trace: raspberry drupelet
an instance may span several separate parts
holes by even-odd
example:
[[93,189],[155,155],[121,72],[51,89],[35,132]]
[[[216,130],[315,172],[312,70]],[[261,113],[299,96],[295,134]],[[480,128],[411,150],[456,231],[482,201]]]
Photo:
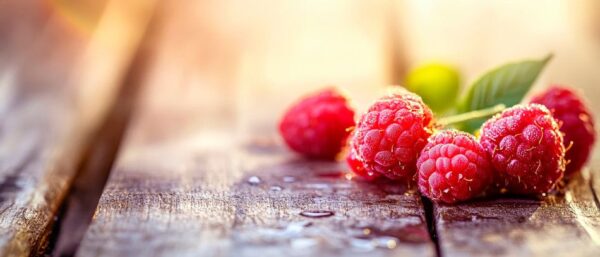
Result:
[[471,199],[483,194],[487,187],[492,183],[493,175],[486,151],[472,135],[454,130],[445,130],[431,136],[428,143],[422,151],[417,162],[418,174],[418,184],[420,192],[431,200],[450,204]]
[[405,90],[401,90],[377,100],[360,119],[355,129],[351,144],[351,149],[356,155],[356,159],[361,162],[368,171],[378,173],[392,180],[413,180],[416,170],[416,162],[418,155],[427,142],[427,138],[432,134],[433,126],[433,119],[431,110],[425,105],[420,97]]
[[531,102],[541,104],[545,106],[552,112],[553,116],[560,124],[560,129],[564,135],[564,144],[567,149],[566,154],[567,163],[565,173],[565,177],[569,177],[579,172],[589,158],[596,137],[593,118],[582,97],[571,89],[560,86],[552,86],[544,92],[532,98]]
[[367,170],[367,169],[361,161],[357,159],[356,154],[351,150],[348,154],[346,160],[347,163],[350,168],[354,174],[363,179],[367,181],[373,181],[379,179],[381,176],[381,174]]
[[484,123],[482,127],[480,142],[489,154],[495,173],[495,185],[500,190],[516,194],[537,195],[549,192],[563,176],[565,165],[565,149],[563,145],[563,138],[556,121],[546,107],[536,104],[517,105],[506,110]]
[[291,107],[285,114],[279,124],[279,131],[284,140],[291,149],[301,154],[310,158],[334,159],[345,144],[351,129],[354,125],[354,111],[349,105],[346,98],[333,88],[327,88],[304,98]]

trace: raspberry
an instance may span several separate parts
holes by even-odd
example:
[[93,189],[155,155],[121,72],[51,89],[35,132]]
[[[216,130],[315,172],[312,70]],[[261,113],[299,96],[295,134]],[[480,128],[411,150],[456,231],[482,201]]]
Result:
[[481,143],[491,157],[491,161],[496,174],[496,186],[502,191],[506,190],[511,193],[520,194],[541,194],[549,192],[563,176],[565,149],[563,145],[563,139],[557,123],[547,108],[539,104],[516,105],[506,110],[484,123],[481,134]]
[[404,90],[382,98],[375,102],[361,118],[355,130],[351,145],[356,154],[356,158],[361,162],[367,170],[379,173],[392,180],[412,179],[415,174],[417,157],[432,132],[433,123],[432,112],[417,95]]
[[546,91],[532,98],[531,102],[541,104],[547,107],[552,112],[554,117],[560,124],[560,129],[564,135],[564,141],[565,147],[569,149],[566,152],[566,157],[567,163],[565,173],[565,177],[569,177],[578,172],[583,166],[589,158],[596,137],[594,127],[593,117],[580,96],[570,89],[558,86],[553,86]]
[[353,172],[355,174],[359,177],[365,180],[369,181],[373,181],[381,177],[381,174],[377,173],[367,170],[363,163],[359,160],[358,160],[354,151],[350,151],[346,159],[348,165]]
[[419,188],[422,194],[435,201],[439,201],[450,204],[471,199],[482,194],[492,182],[493,175],[486,151],[472,135],[454,130],[446,130],[435,134],[429,138],[428,143],[422,151],[417,161],[418,173],[418,182]]
[[346,98],[339,93],[333,88],[328,88],[308,96],[295,104],[285,113],[279,125],[280,133],[287,144],[291,149],[308,157],[315,158],[333,159],[338,154],[345,143],[350,132],[349,130],[354,124],[354,111],[349,106]]

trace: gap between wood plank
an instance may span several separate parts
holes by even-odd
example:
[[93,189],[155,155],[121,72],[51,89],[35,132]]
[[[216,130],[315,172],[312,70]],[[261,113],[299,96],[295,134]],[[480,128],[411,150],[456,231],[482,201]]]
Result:
[[442,257],[437,233],[435,218],[433,210],[433,204],[430,199],[426,198],[428,197],[421,196],[421,201],[423,204],[428,230],[431,240],[435,246],[435,252],[437,257]]
[[142,39],[141,45],[137,50],[123,80],[120,90],[114,103],[89,144],[72,187],[69,191],[66,199],[62,204],[56,223],[51,232],[49,245],[45,254],[53,256],[74,256],[85,233],[92,219],[99,200],[112,169],[113,164],[119,151],[125,131],[134,112],[143,78],[151,57],[151,49],[154,42],[154,35],[157,24],[156,17],[153,17]]
[[73,256],[91,220],[109,175],[120,146],[121,140],[132,113],[137,89],[137,86],[124,86],[119,94],[118,99],[107,117],[95,135],[86,152],[73,185],[61,207],[63,211],[58,215],[57,225],[51,233],[51,242],[48,248],[48,254],[52,253],[52,256]]

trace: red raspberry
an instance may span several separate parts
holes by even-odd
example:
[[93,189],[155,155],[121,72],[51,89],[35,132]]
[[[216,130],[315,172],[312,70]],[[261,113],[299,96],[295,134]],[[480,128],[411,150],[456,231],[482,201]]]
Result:
[[317,158],[333,159],[338,154],[345,143],[350,132],[350,128],[354,125],[354,111],[349,106],[346,98],[339,93],[333,88],[328,88],[314,94],[307,96],[292,106],[284,115],[279,125],[280,133],[287,144],[291,149],[308,157]]
[[552,111],[554,118],[560,123],[560,129],[564,135],[564,144],[567,149],[566,154],[567,163],[565,173],[566,178],[571,176],[580,170],[589,158],[595,139],[594,121],[589,110],[580,96],[570,89],[558,86],[553,86],[546,91],[534,97],[530,102],[542,104]]
[[351,145],[356,154],[357,159],[370,171],[379,173],[392,180],[412,179],[416,170],[416,160],[419,153],[426,143],[427,139],[431,134],[433,125],[431,111],[417,95],[404,90],[382,98],[374,103],[362,117],[357,125]]
[[418,173],[418,182],[419,188],[422,194],[435,201],[439,201],[450,204],[471,199],[482,194],[492,182],[493,175],[486,151],[472,135],[466,133],[453,130],[445,130],[430,137],[428,143],[422,151],[417,161]]
[[563,139],[557,123],[547,108],[539,104],[516,105],[506,110],[484,123],[481,134],[481,143],[491,157],[491,161],[496,173],[496,186],[509,192],[519,194],[541,194],[549,192],[562,177],[564,172],[565,164],[564,158],[565,154],[565,149],[563,145]]
[[357,158],[355,153],[351,150],[346,159],[348,165],[353,172],[355,174],[359,177],[365,180],[369,181],[373,181],[381,177],[381,174],[367,170],[363,163],[359,160]]

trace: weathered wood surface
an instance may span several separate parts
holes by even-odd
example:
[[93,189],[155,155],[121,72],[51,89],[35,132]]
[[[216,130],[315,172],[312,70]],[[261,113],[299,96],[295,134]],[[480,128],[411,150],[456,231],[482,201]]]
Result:
[[[82,243],[77,256],[254,256],[259,253],[265,256],[291,255],[296,256],[354,256],[435,255],[435,249],[429,237],[420,197],[400,187],[391,185],[378,186],[346,179],[346,166],[333,162],[318,162],[299,159],[282,147],[273,128],[253,135],[241,135],[228,99],[231,88],[196,85],[192,87],[172,86],[167,92],[161,81],[155,81],[145,90],[119,156],[100,201],[92,223]],[[159,65],[150,71],[152,77],[164,77],[163,66]]]
[[564,194],[550,196],[542,200],[509,198],[493,200],[484,200],[453,206],[449,206],[434,204],[434,214],[440,249],[442,256],[598,256],[600,252],[600,210],[594,198],[587,170],[585,176],[578,176],[568,185]]
[[110,109],[91,141],[91,147],[85,152],[83,161],[68,196],[63,205],[64,213],[59,219],[60,225],[53,232],[56,236],[56,242],[52,247],[51,256],[74,256],[85,233],[91,221],[119,148],[126,127],[133,111],[133,106],[137,98],[137,93],[140,84],[138,80],[142,78],[138,75],[149,62],[145,59],[150,56],[146,53],[148,47],[151,43],[152,25],[149,25],[144,40],[136,53],[126,74],[114,105]]
[[[0,17],[10,19],[1,23],[0,72],[0,168],[0,256],[28,256],[41,254],[48,242],[47,237],[57,211],[71,184],[89,141],[112,102],[119,85],[118,81],[122,68],[127,65],[128,53],[133,50],[132,38],[114,39],[101,20],[98,31],[90,35],[79,34],[51,9],[37,1],[10,1],[1,3]],[[138,25],[123,25],[124,29],[136,35],[140,20]]]
[[[372,185],[345,178],[346,168],[341,164],[303,160],[286,151],[276,136],[274,120],[293,97],[325,82],[354,83],[349,88],[371,92],[358,96],[359,100],[372,99],[374,90],[365,86],[384,83],[386,66],[373,61],[381,52],[363,49],[376,49],[372,43],[352,45],[354,37],[345,38],[336,26],[335,13],[325,7],[325,22],[314,17],[318,26],[311,27],[304,23],[310,4],[272,3],[266,12],[255,6],[230,7],[217,1],[182,5],[174,10],[167,8],[169,23],[157,47],[155,63],[147,73],[141,102],[91,224],[77,256],[195,256],[318,255],[435,256],[435,247],[429,239],[425,223],[425,211],[419,197],[401,188],[388,185]],[[598,211],[587,180],[578,178],[565,196],[557,196],[543,202],[525,199],[503,199],[470,203],[452,207],[435,205],[434,212],[441,254],[451,256],[474,255],[597,256]],[[335,52],[323,61],[313,57],[330,53]],[[340,55],[353,61],[335,62]],[[309,47],[315,38],[319,38],[317,47]],[[329,35],[346,40],[327,40]],[[373,8],[378,16],[381,9]]]
[[[251,158],[254,162],[262,156],[253,150],[237,149],[245,152],[246,157],[232,155],[229,149],[174,147],[170,149],[154,149],[146,144],[144,153],[137,153],[119,161],[100,201],[97,212],[77,256],[255,256],[259,253],[264,256],[290,255],[295,256],[355,256],[359,255],[380,256],[409,255],[434,256],[434,247],[429,239],[422,206],[418,196],[395,189],[390,195],[377,186],[346,180],[340,172],[346,169],[334,163],[307,162],[279,153],[279,149],[269,150],[265,161],[253,168],[243,168],[244,158]],[[174,163],[154,163],[158,156],[168,155]],[[133,146],[127,145],[124,151],[131,151]],[[326,217],[309,217],[322,214]]]
[[[275,130],[276,111],[272,101],[281,101],[270,91],[271,99],[253,98],[258,92],[247,92],[251,98],[239,103],[239,91],[251,91],[247,84],[237,87],[235,83],[254,83],[255,74],[239,74],[239,51],[227,33],[216,34],[211,26],[189,28],[190,22],[177,21],[174,17],[189,17],[191,6],[186,6],[166,15],[163,33],[159,38],[153,64],[147,72],[139,103],[93,220],[77,254],[82,256],[253,256],[260,254],[266,256],[333,256],[383,256],[406,255],[435,256],[435,247],[430,239],[420,197],[399,186],[387,185],[377,186],[346,178],[347,168],[341,163],[309,161],[298,158],[282,146]],[[214,35],[209,42],[201,37],[187,36],[183,41],[180,32],[193,29],[200,35]],[[197,46],[193,48],[181,48],[182,44]]]
[[[292,255],[342,255],[353,256],[363,254],[374,256],[411,255],[434,256],[434,248],[429,239],[423,209],[418,196],[388,185],[386,192],[377,186],[348,180],[343,176],[346,168],[335,163],[306,161],[287,154],[279,146],[250,144],[245,146],[231,140],[230,130],[204,129],[183,133],[176,128],[188,125],[187,121],[199,119],[194,113],[180,113],[167,109],[165,115],[157,115],[148,120],[136,121],[101,199],[93,222],[77,256],[191,256],[202,255],[253,256],[259,253],[267,256]],[[165,125],[157,131],[161,136],[147,135],[147,131],[157,127],[157,122],[171,120],[174,115],[188,118]],[[311,211],[332,211],[332,216],[320,218],[305,217]],[[130,143],[142,137],[144,142]]]

